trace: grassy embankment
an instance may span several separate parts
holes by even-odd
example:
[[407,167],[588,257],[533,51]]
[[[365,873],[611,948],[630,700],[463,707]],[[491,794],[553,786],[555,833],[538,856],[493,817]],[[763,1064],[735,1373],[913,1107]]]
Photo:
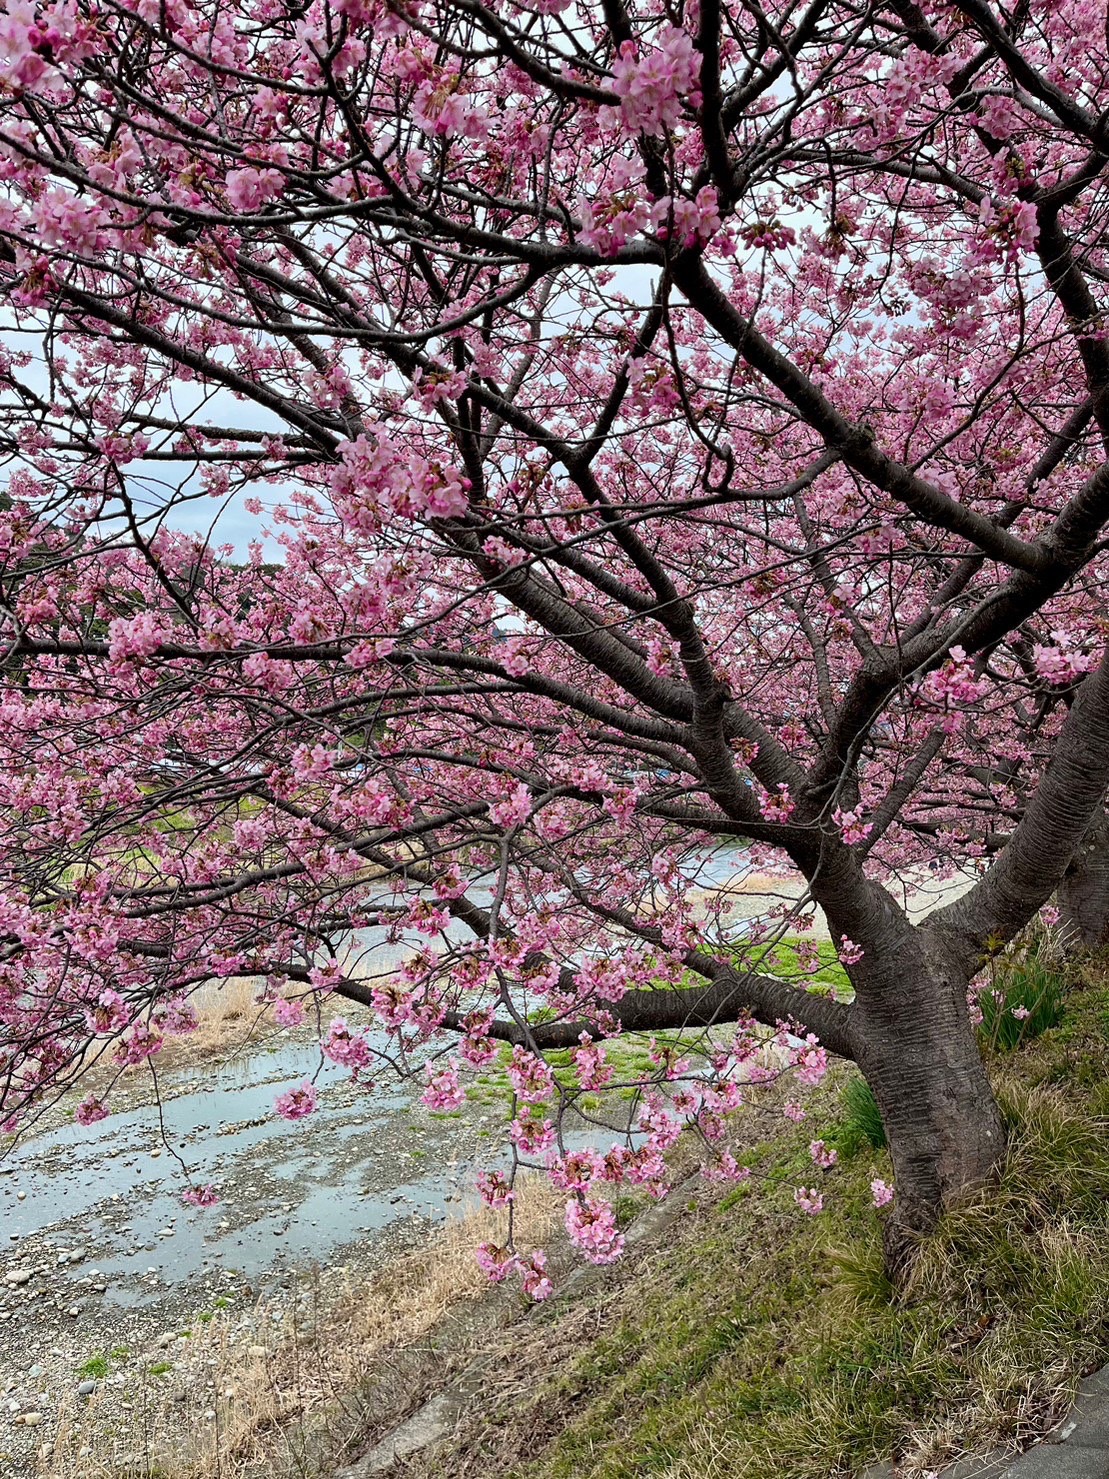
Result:
[[[479,1308],[486,1297],[454,1235],[449,1256],[429,1246],[425,1261],[345,1294],[292,1342],[256,1362],[239,1346],[222,1370],[237,1370],[235,1404],[221,1407],[222,1437],[189,1460],[172,1442],[149,1472],[180,1479],[331,1474],[335,1461],[386,1432],[480,1353],[482,1373],[449,1448],[414,1456],[396,1471],[410,1479],[737,1479],[826,1479],[857,1474],[875,1459],[897,1457],[907,1475],[935,1470],[960,1452],[1043,1432],[1065,1408],[1081,1375],[1109,1359],[1109,961],[1087,962],[1063,979],[1036,959],[997,974],[1010,1004],[1038,1006],[1046,981],[1063,985],[1063,1016],[1033,1038],[1057,1012],[1031,1013],[1016,1045],[1001,1051],[997,1014],[986,1016],[985,1049],[1011,1132],[1002,1183],[951,1216],[923,1252],[909,1288],[895,1294],[881,1274],[881,1214],[871,1206],[870,1181],[892,1173],[857,1073],[843,1064],[811,1099],[805,1123],[741,1116],[737,1123],[753,1182],[725,1193],[707,1182],[684,1189],[662,1234],[543,1308],[526,1308],[501,1294],[498,1319],[477,1321],[475,1338],[438,1342],[423,1319],[407,1337],[405,1310]],[[556,1233],[558,1209],[543,1195],[531,1225],[566,1270]],[[792,1192],[820,1180],[827,1209],[815,1219],[798,1212]],[[807,1144],[817,1136],[839,1149],[839,1163],[822,1176],[812,1165]],[[383,1406],[382,1383],[403,1369],[409,1375]],[[435,1278],[436,1299],[423,1299],[421,1280]],[[360,1325],[373,1310],[373,1332]]]
[[[891,1174],[885,1151],[873,1145],[858,1076],[846,1068],[811,1105],[807,1122],[758,1145],[745,1157],[758,1173],[753,1188],[693,1197],[660,1245],[575,1302],[535,1314],[504,1346],[481,1411],[460,1432],[449,1473],[518,1479],[725,1479],[821,1479],[856,1474],[871,1461],[897,1456],[909,1474],[935,1469],[960,1452],[1042,1432],[1065,1408],[1080,1376],[1109,1358],[1109,964],[1088,963],[1068,982],[1060,1024],[1007,1053],[986,1048],[1010,1130],[1010,1149],[1001,1184],[950,1217],[922,1255],[909,1289],[895,1295],[881,1274],[880,1219],[871,1206],[870,1180]],[[812,1220],[798,1215],[792,1191],[817,1179],[806,1147],[817,1136],[838,1147],[839,1163],[822,1178],[827,1210]],[[999,980],[1016,1005],[1037,997],[1046,975],[1036,960]],[[445,1473],[442,1454],[412,1473]]]

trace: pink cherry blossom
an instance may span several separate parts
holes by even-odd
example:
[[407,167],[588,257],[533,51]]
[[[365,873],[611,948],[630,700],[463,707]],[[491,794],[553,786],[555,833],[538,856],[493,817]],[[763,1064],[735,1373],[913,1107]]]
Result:
[[625,1238],[617,1229],[614,1211],[610,1203],[577,1197],[567,1203],[565,1217],[566,1228],[572,1240],[590,1262],[600,1264],[612,1263],[623,1254]]
[[543,1103],[550,1099],[554,1091],[554,1080],[550,1069],[544,1060],[519,1044],[513,1050],[512,1057],[507,1070],[509,1079],[514,1091],[523,1102],[530,1104]]
[[597,1090],[603,1088],[612,1080],[614,1069],[606,1060],[606,1051],[603,1044],[595,1043],[587,1032],[583,1032],[578,1040],[582,1045],[573,1051],[572,1058],[578,1073],[578,1078],[581,1088],[588,1090]]
[[483,1201],[488,1207],[501,1208],[508,1206],[515,1198],[515,1194],[504,1173],[499,1171],[480,1172],[477,1177],[477,1187]]
[[78,1123],[84,1126],[89,1126],[107,1117],[111,1113],[105,1102],[96,1095],[90,1094],[81,1101],[74,1112],[74,1116]]
[[317,1092],[314,1085],[305,1079],[300,1086],[283,1092],[276,1097],[274,1103],[276,1112],[284,1119],[294,1121],[305,1118],[314,1112],[317,1106]]
[[437,1112],[448,1113],[461,1109],[466,1104],[466,1095],[459,1078],[459,1063],[453,1058],[447,1065],[428,1064],[425,1070],[427,1081],[421,1097],[421,1102],[430,1109]]
[[294,1028],[302,1025],[305,1019],[305,1009],[302,1001],[280,998],[273,1003],[273,1012],[275,1019],[281,1027]]
[[739,1164],[731,1153],[725,1151],[717,1162],[707,1162],[702,1169],[702,1175],[708,1180],[741,1184],[749,1180],[752,1174],[750,1168]]
[[585,1191],[593,1181],[601,1178],[606,1164],[597,1152],[587,1150],[570,1152],[564,1156],[548,1155],[548,1171],[552,1184],[561,1190],[576,1191]]
[[214,1184],[206,1184],[201,1186],[187,1189],[182,1195],[182,1202],[188,1205],[204,1208],[215,1206],[221,1201]]
[[541,1120],[531,1111],[525,1111],[509,1124],[508,1133],[511,1140],[524,1155],[537,1155],[547,1150],[555,1143],[556,1133],[553,1121],[547,1118]]
[[872,830],[872,824],[863,822],[858,809],[844,810],[837,808],[833,813],[833,821],[840,831],[844,841],[849,846],[865,840]]
[[623,42],[613,66],[613,89],[620,101],[618,109],[601,109],[603,123],[617,125],[628,135],[645,134],[654,136],[676,126],[681,116],[681,100],[686,97],[693,107],[699,99],[696,89],[697,57],[691,37],[685,30],[669,27],[659,33],[656,44],[639,54],[633,42]]
[[106,988],[100,992],[94,1004],[86,1010],[86,1020],[90,1030],[98,1034],[112,1033],[127,1024],[129,1013],[121,995],[112,988]]
[[761,806],[762,814],[768,822],[785,822],[789,820],[796,808],[787,783],[780,783],[777,787],[775,792],[767,795],[763,800]]
[[818,1139],[810,1143],[809,1152],[814,1164],[821,1169],[827,1169],[834,1165],[838,1159],[838,1152],[834,1149],[827,1147],[823,1140]]
[[827,1051],[821,1046],[813,1034],[807,1034],[803,1042],[790,1051],[791,1064],[796,1068],[798,1081],[808,1086],[815,1086],[822,1082],[828,1067]]
[[857,964],[864,958],[865,952],[860,946],[846,936],[842,936],[837,947],[837,953],[841,962],[848,966]]
[[1096,665],[1096,658],[1072,647],[1072,640],[1068,633],[1052,633],[1056,645],[1033,644],[1032,655],[1037,673],[1050,684],[1071,684]]
[[476,1249],[476,1259],[482,1271],[492,1283],[502,1283],[516,1265],[515,1257],[508,1249],[500,1247],[490,1242],[483,1242]]
[[370,1063],[373,1055],[363,1034],[351,1031],[345,1019],[336,1018],[330,1023],[327,1034],[321,1043],[322,1052],[334,1062],[357,1071],[366,1068]]
[[280,195],[284,186],[284,178],[278,170],[270,168],[245,167],[229,171],[226,178],[226,189],[228,201],[236,212],[254,212]]
[[142,612],[130,619],[118,618],[109,623],[109,638],[112,658],[120,661],[143,660],[157,651],[170,636],[169,630],[151,612]]
[[495,824],[508,830],[522,825],[528,818],[531,812],[531,799],[529,790],[525,785],[521,784],[516,786],[508,797],[489,807],[490,818]]
[[538,1302],[544,1301],[552,1295],[554,1287],[547,1271],[547,1256],[543,1250],[537,1249],[525,1256],[517,1256],[516,1265],[521,1275],[523,1292],[530,1298]]
[[145,1061],[159,1053],[164,1046],[164,1039],[161,1033],[145,1022],[139,1021],[132,1025],[120,1043],[114,1055],[115,1061],[123,1065],[132,1066]]

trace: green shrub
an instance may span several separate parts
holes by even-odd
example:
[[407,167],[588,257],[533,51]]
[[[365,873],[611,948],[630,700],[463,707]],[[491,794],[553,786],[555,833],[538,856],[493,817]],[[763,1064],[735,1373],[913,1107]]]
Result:
[[1063,1014],[1064,992],[1061,970],[1049,943],[1037,940],[999,959],[993,968],[991,982],[981,991],[978,1002],[982,1016],[981,1031],[984,1041],[993,1051],[1009,1052],[1060,1024]]

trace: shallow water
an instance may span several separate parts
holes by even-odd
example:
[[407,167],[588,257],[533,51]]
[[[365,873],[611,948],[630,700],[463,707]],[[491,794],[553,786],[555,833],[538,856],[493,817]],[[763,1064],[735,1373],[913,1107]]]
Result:
[[[0,1170],[0,1227],[10,1250],[18,1255],[21,1243],[85,1251],[82,1262],[58,1266],[55,1279],[88,1282],[94,1270],[107,1286],[106,1300],[128,1306],[157,1302],[168,1286],[185,1284],[217,1266],[254,1278],[276,1268],[326,1262],[341,1249],[356,1257],[358,1245],[415,1218],[429,1224],[476,1205],[475,1170],[508,1164],[501,1112],[470,1105],[459,1117],[433,1118],[417,1104],[419,1081],[365,1090],[341,1067],[320,1063],[319,1048],[306,1043],[287,1046],[164,1077],[162,1105],[126,1110],[86,1128],[74,1123],[38,1136],[12,1151]],[[314,1074],[320,1093],[317,1110],[307,1120],[290,1125],[273,1112],[274,1096]],[[222,1199],[213,1209],[184,1206],[180,1196],[189,1182],[216,1184]],[[584,1127],[565,1136],[569,1146],[610,1142],[612,1137]]]
[[[417,1104],[420,1082],[383,1081],[373,1092],[352,1083],[349,1071],[322,1060],[318,1045],[285,1041],[270,1049],[241,1050],[223,1062],[162,1075],[160,1105],[123,1110],[90,1127],[72,1123],[25,1140],[0,1163],[0,1243],[16,1254],[25,1239],[85,1251],[85,1261],[58,1266],[58,1280],[103,1276],[108,1299],[124,1305],[154,1301],[166,1285],[182,1285],[213,1266],[232,1268],[252,1277],[286,1264],[321,1261],[414,1217],[436,1220],[471,1203],[475,1167],[505,1164],[506,1152],[498,1113],[471,1105],[459,1119],[433,1119]],[[273,1113],[274,1098],[309,1076],[321,1091],[316,1113],[292,1126]],[[370,951],[375,969],[386,968],[428,940],[417,934],[391,945],[380,930],[360,934],[356,946]],[[725,882],[743,869],[742,852],[728,846],[701,857],[698,883]],[[190,1184],[215,1183],[223,1200],[211,1210],[182,1206],[180,1193]],[[611,1136],[585,1131],[567,1136],[569,1144],[609,1143]],[[474,887],[479,902],[488,900],[488,888],[480,879]],[[371,1046],[386,1047],[385,1034],[370,1034]],[[452,924],[451,938],[464,938],[468,931]]]
[[[0,1225],[13,1252],[24,1239],[54,1230],[88,1255],[71,1273],[87,1278],[90,1266],[106,1276],[110,1297],[127,1304],[145,1297],[135,1280],[179,1284],[218,1258],[245,1274],[260,1273],[282,1258],[293,1264],[326,1259],[330,1252],[409,1216],[442,1217],[452,1199],[460,1204],[473,1170],[455,1149],[461,1121],[436,1122],[412,1108],[419,1086],[403,1085],[368,1092],[351,1083],[349,1071],[321,1061],[317,1046],[288,1044],[273,1052],[259,1052],[165,1078],[162,1104],[124,1111],[87,1128],[73,1123],[29,1140],[9,1154],[0,1177]],[[314,1074],[321,1093],[316,1113],[292,1126],[273,1113],[274,1096]],[[217,1184],[224,1198],[212,1209],[185,1207],[180,1196],[189,1181]]]

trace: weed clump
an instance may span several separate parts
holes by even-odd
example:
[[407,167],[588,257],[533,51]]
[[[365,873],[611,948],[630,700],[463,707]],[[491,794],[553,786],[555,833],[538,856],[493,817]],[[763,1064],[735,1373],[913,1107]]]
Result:
[[886,1149],[887,1137],[880,1110],[872,1090],[862,1077],[853,1077],[845,1084],[841,1097],[844,1114],[837,1136],[838,1143],[845,1153],[854,1154],[866,1145],[875,1150]]
[[987,1047],[994,1052],[1010,1052],[1060,1024],[1064,1011],[1065,977],[1054,941],[1044,934],[1038,934],[1025,944],[999,958],[991,967],[991,978],[978,997],[982,1036]]

